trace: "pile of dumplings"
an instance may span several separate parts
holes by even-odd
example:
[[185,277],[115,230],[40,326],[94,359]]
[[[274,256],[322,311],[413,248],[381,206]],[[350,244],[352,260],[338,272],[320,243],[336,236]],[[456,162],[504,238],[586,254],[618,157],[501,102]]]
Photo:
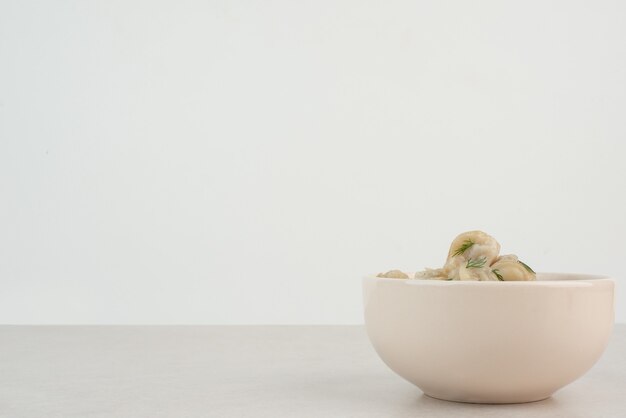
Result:
[[[470,231],[458,235],[452,242],[445,265],[441,268],[435,269],[429,269],[415,273],[413,279],[460,280],[489,281],[530,281],[536,279],[536,274],[530,267],[518,259],[517,255],[499,255],[500,245],[493,237],[481,231]],[[380,274],[376,277],[403,279],[410,279],[409,275],[399,270],[393,270]]]

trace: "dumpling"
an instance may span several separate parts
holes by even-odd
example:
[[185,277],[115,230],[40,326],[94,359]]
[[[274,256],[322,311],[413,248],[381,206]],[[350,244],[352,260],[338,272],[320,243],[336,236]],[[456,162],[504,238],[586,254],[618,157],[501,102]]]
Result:
[[376,277],[385,278],[406,279],[410,278],[407,274],[399,270],[391,270],[385,273],[379,273]]
[[446,262],[443,269],[444,275],[448,278],[462,280],[497,280],[488,267],[497,259],[500,248],[500,244],[491,236],[481,231],[470,231],[461,234],[456,237],[451,244]]
[[513,255],[503,255],[496,260],[491,266],[491,270],[498,280],[507,281],[527,281],[536,279],[536,273],[527,265],[519,260],[517,256]]

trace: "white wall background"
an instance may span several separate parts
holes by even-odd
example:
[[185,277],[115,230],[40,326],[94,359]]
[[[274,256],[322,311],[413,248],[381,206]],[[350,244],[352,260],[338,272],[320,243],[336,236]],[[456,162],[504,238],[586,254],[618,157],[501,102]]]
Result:
[[441,264],[453,236],[467,229],[481,228],[500,240],[504,251],[520,253],[536,270],[602,273],[618,278],[617,320],[626,322],[626,197],[626,3],[618,1],[467,2],[463,1],[243,1],[0,1],[0,323],[361,323],[360,276],[394,267],[413,270]]

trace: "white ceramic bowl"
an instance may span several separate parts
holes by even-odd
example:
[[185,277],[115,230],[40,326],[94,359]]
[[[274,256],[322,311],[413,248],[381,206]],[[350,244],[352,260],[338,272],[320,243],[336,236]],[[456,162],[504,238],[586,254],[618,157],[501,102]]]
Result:
[[427,395],[446,400],[480,403],[514,403],[535,401],[549,397],[557,390],[583,375],[598,359],[605,348],[612,330],[614,317],[613,301],[614,281],[608,277],[574,274],[539,273],[534,282],[499,282],[412,280],[365,277],[363,282],[366,329],[373,346],[383,361],[396,373],[416,385]]

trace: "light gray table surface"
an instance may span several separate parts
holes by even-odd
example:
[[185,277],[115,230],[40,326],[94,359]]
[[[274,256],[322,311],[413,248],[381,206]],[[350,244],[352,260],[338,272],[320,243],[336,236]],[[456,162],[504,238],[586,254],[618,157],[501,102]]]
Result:
[[565,418],[626,417],[626,325],[617,325],[607,350],[591,371],[547,400],[520,405],[481,405],[446,402],[427,397],[418,389],[394,374],[381,362],[371,347],[362,326],[0,326],[0,418],[60,418],[123,417],[127,418],[258,417],[537,417]]

